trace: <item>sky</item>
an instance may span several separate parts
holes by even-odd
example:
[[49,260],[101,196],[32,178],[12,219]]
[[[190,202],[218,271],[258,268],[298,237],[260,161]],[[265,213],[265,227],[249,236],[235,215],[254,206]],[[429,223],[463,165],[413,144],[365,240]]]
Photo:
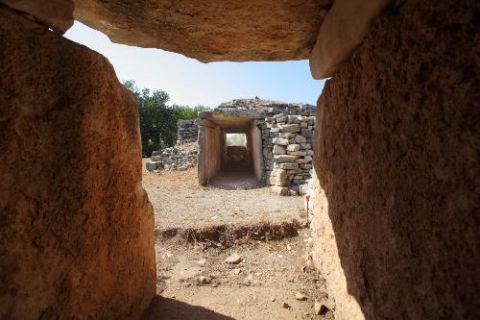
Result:
[[225,101],[241,98],[253,98],[257,96],[263,99],[309,103],[314,105],[323,88],[324,80],[313,80],[309,72],[308,60],[281,62],[215,62],[205,64],[178,54],[158,49],[140,48],[112,43],[107,36],[76,21],[74,25],[65,35],[69,39],[84,45],[100,53],[108,59],[113,66],[120,81],[134,80],[139,88],[161,89],[167,92],[170,97],[170,104],[187,105],[193,106],[200,105],[215,107]]

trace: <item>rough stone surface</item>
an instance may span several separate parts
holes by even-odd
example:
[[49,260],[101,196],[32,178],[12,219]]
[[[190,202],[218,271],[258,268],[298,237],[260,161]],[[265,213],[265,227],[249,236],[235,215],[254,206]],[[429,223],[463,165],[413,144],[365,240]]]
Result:
[[339,65],[348,59],[352,53],[362,42],[369,28],[371,23],[388,3],[394,2],[394,0],[335,0],[331,8],[326,15],[319,32],[318,37],[310,58],[310,65],[312,76],[316,79],[320,79],[332,76]]
[[156,284],[153,229],[153,212],[141,184],[141,152],[136,103],[132,95],[120,84],[107,60],[95,52],[69,41],[37,24],[5,9],[0,9],[0,259],[0,319],[65,319],[74,317],[80,319],[138,319],[154,295]]
[[182,119],[177,121],[177,144],[182,144],[197,141],[198,139],[198,126],[195,120],[184,120]]
[[480,132],[479,124],[480,114],[480,7],[478,1],[462,1],[446,0],[437,2],[421,1],[407,1],[398,9],[385,11],[352,57],[327,84],[318,104],[314,168],[326,193],[324,197],[318,192],[313,223],[315,233],[313,261],[326,278],[328,288],[336,303],[336,319],[480,319],[479,226],[480,172],[479,150]]
[[226,263],[229,264],[238,264],[242,261],[242,257],[238,254],[236,253],[231,254],[233,255],[228,256],[225,260]]
[[198,144],[195,142],[189,143],[178,144],[172,147],[166,148],[162,150],[158,151],[153,151],[150,160],[145,163],[146,168],[148,171],[163,170],[177,170],[181,171],[186,170],[197,165],[198,159]]
[[322,9],[330,5],[331,0],[295,0],[285,1],[263,0],[229,0],[199,1],[184,0],[178,1],[153,0],[139,1],[133,0],[121,1],[75,0],[75,18],[92,27],[105,33],[115,42],[142,47],[152,47],[177,52],[204,62],[224,60],[242,61],[249,60],[287,60],[308,58],[315,42],[322,19]]
[[28,17],[41,23],[48,27],[49,27],[62,34],[66,32],[73,24],[74,20],[73,15],[74,5],[72,0],[50,0],[46,1],[24,0],[0,0],[0,4],[4,4],[9,7],[20,12],[25,13]]
[[[264,161],[254,161],[262,170],[256,170],[257,181],[280,188],[271,188],[272,192],[283,195],[294,195],[303,194],[308,188],[299,188],[303,185],[308,185],[311,175],[313,151],[312,147],[316,108],[312,105],[257,99],[237,99],[220,104],[217,108],[211,111],[200,113],[200,139],[204,139],[203,143],[205,147],[201,147],[199,160],[206,156],[204,163],[200,160],[198,168],[201,184],[205,184],[210,176],[205,174],[207,166],[211,175],[218,171],[220,163],[217,163],[217,169],[213,170],[214,160],[217,156],[211,156],[220,151],[217,144],[221,142],[221,130],[215,133],[211,132],[215,126],[223,125],[227,128],[233,128],[247,125],[258,131],[259,138],[248,143],[258,152],[253,159],[260,159]],[[309,128],[310,135],[300,136],[300,123]],[[300,144],[296,143],[297,140],[306,142]],[[295,161],[302,163],[301,167]],[[287,151],[287,149],[301,151]],[[204,157],[200,156],[204,151]]]

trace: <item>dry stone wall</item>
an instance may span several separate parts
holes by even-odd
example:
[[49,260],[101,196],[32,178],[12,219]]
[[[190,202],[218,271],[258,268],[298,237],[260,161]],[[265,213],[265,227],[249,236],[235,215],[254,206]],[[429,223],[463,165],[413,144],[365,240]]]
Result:
[[262,134],[262,145],[265,170],[265,181],[267,185],[271,185],[273,191],[281,195],[292,195],[305,194],[308,189],[308,183],[311,176],[313,154],[312,143],[315,126],[315,117],[316,109],[313,105],[280,102],[258,99],[240,99],[220,104],[219,109],[231,108],[242,112],[242,110],[254,110],[263,114],[263,120],[254,120]]
[[[261,134],[264,169],[264,176],[261,180],[266,184],[272,186],[272,191],[281,195],[295,195],[304,194],[308,192],[311,175],[313,155],[313,135],[314,137],[316,107],[312,105],[280,102],[258,99],[237,99],[220,104],[212,113],[219,112],[230,117],[252,117],[252,123],[260,129]],[[154,152],[150,160],[146,164],[146,169],[150,171],[161,170],[184,170],[197,164],[198,148],[197,141],[186,145],[179,142],[189,141],[198,136],[198,121],[188,120],[180,120],[178,128],[178,144],[174,147]]]
[[173,1],[143,0],[119,0],[115,1],[93,0],[75,0],[75,18],[83,23],[108,35],[112,41],[140,47],[158,48],[179,53],[204,62],[228,60],[235,61],[260,60],[287,60],[308,58],[317,36],[325,11],[331,4],[332,0],[291,0],[287,1],[265,0],[230,0],[202,1],[180,0]]
[[314,107],[307,105],[287,105],[279,114],[277,109],[268,114],[262,127],[262,132],[263,148],[265,163],[265,171],[267,183],[271,185],[273,191],[282,195],[290,195],[305,194],[311,174],[313,154],[312,145],[312,140],[315,122]]
[[196,120],[178,120],[177,125],[178,128],[177,133],[177,145],[180,144],[197,141],[198,137],[198,126]]
[[198,146],[197,142],[188,143],[180,144],[158,151],[153,151],[150,160],[146,164],[146,168],[148,171],[165,170],[177,170],[182,171],[195,166],[198,161]]
[[195,166],[198,161],[198,146],[197,142],[198,138],[198,129],[197,120],[181,120],[183,119],[177,121],[177,142],[175,146],[152,152],[151,158],[146,163],[146,168],[148,171],[165,170],[177,170],[182,171]]

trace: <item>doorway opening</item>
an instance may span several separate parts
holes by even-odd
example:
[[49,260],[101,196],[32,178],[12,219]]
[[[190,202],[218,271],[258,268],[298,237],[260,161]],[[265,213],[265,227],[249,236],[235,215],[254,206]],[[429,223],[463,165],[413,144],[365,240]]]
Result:
[[199,163],[198,168],[200,185],[209,185],[224,189],[249,189],[264,186],[264,164],[262,154],[262,143],[261,132],[255,121],[257,114],[231,114],[218,110],[214,112],[204,112],[200,113],[199,144]]

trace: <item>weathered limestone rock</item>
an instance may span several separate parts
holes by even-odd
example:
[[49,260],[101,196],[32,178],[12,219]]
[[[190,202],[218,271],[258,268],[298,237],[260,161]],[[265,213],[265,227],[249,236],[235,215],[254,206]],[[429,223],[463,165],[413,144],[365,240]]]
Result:
[[437,2],[425,1],[407,1],[396,11],[385,11],[352,57],[327,84],[318,104],[315,146],[315,168],[326,196],[316,204],[313,226],[315,231],[313,258],[315,264],[326,277],[329,294],[336,302],[335,319],[479,319],[480,266],[479,227],[479,182],[480,172],[479,149],[480,134],[478,122],[480,118],[479,98],[480,60],[480,7],[478,1],[463,1],[446,0]]
[[310,67],[313,78],[320,79],[332,76],[340,64],[350,57],[355,48],[360,45],[368,30],[371,23],[388,3],[393,2],[393,0],[335,0],[332,7],[326,15],[319,32],[318,37],[310,58]]
[[[257,99],[237,99],[220,104],[216,109],[208,112],[202,112],[200,116],[199,125],[205,128],[200,130],[200,145],[208,146],[200,149],[200,158],[206,158],[204,166],[200,162],[199,169],[200,182],[207,184],[221,167],[221,162],[214,162],[217,157],[205,150],[217,145],[217,149],[208,151],[217,153],[220,158],[224,148],[219,148],[222,141],[222,131],[207,136],[205,132],[219,125],[223,125],[227,131],[232,130],[237,131],[246,123],[257,132],[258,138],[249,140],[248,144],[255,148],[257,153],[253,158],[256,165],[255,169],[257,180],[270,185],[283,187],[271,189],[275,192],[284,195],[295,195],[306,188],[300,188],[301,184],[308,186],[311,175],[313,151],[311,147],[316,108],[312,105]],[[301,124],[311,131],[309,136],[303,136],[298,133]],[[211,166],[210,175],[204,175],[206,166]],[[218,163],[214,169],[211,164]],[[299,144],[296,140],[305,142]],[[294,161],[299,160],[300,165]],[[259,159],[264,161],[255,161]]]
[[272,143],[276,145],[287,146],[289,143],[288,139],[280,137],[277,137],[272,140]]
[[291,144],[287,146],[287,151],[290,152],[295,152],[300,150],[300,145],[298,144]]
[[73,0],[52,0],[46,1],[24,0],[0,0],[0,4],[4,4],[13,9],[27,14],[36,20],[62,34],[66,32],[73,24],[74,20],[73,15],[74,7]]
[[272,151],[274,155],[282,155],[286,154],[286,148],[283,146],[275,144],[273,147],[273,151]]
[[294,162],[297,158],[296,156],[286,155],[275,155],[274,158],[274,162],[277,163]]
[[153,151],[150,160],[145,163],[146,169],[147,171],[164,170],[176,170],[181,171],[186,170],[197,165],[198,161],[198,146],[197,142],[193,142],[187,143],[183,142],[182,144],[176,144],[175,146],[167,148],[157,151]]
[[141,158],[137,108],[133,96],[118,82],[113,69],[105,58],[93,51],[69,41],[37,24],[3,8],[0,12],[0,263],[0,319],[65,319],[75,317],[79,319],[134,319],[140,316],[154,295],[156,282],[154,250],[153,215],[151,206],[141,184]]
[[304,136],[300,135],[296,135],[295,138],[295,142],[298,143],[306,143],[307,141],[307,140]]
[[321,10],[330,4],[332,0],[295,0],[285,1],[263,0],[216,0],[207,2],[186,0],[176,1],[164,1],[154,0],[138,1],[134,0],[120,1],[75,0],[75,18],[108,35],[112,41],[142,47],[152,47],[177,52],[204,62],[223,60],[243,61],[248,60],[287,60],[308,58],[315,42],[322,19]]

